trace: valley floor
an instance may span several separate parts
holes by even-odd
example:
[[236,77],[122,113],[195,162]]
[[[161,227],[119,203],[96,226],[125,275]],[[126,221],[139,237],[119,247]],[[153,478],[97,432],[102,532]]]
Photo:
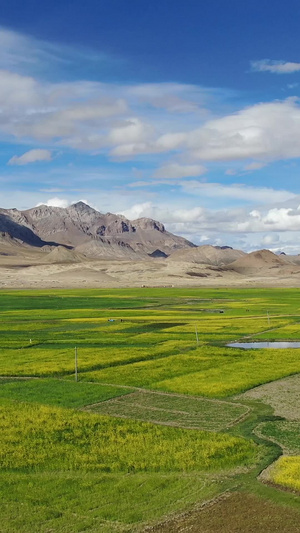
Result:
[[298,268],[292,269],[260,269],[242,274],[222,268],[206,265],[153,259],[148,261],[101,261],[94,260],[77,263],[43,263],[39,254],[36,262],[25,258],[6,258],[0,257],[0,288],[17,289],[83,288],[152,287],[300,287],[300,272]]
[[[260,288],[146,288],[114,289],[0,291],[0,533],[100,533],[274,533],[300,533],[300,425],[299,402],[300,349],[266,349],[244,350],[226,345],[235,340],[300,340],[300,291],[296,289]],[[75,381],[75,347],[78,375]]]

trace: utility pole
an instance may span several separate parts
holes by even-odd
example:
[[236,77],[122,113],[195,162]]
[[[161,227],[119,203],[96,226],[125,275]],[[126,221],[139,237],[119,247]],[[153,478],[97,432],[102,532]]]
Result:
[[268,324],[270,327],[270,322],[269,311],[267,311]]
[[77,351],[77,347],[75,347],[75,380],[77,383],[78,379],[78,364]]
[[197,327],[195,323],[195,329],[196,339],[197,347],[199,344],[199,340],[198,336]]

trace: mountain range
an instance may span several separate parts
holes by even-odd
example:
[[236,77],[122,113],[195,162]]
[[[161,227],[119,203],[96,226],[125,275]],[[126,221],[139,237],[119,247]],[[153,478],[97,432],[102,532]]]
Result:
[[83,202],[78,202],[67,208],[52,207],[43,205],[22,211],[15,209],[0,209],[0,230],[2,238],[6,236],[25,245],[40,248],[46,247],[44,251],[49,251],[49,247],[61,246],[90,257],[138,259],[147,258],[152,255],[159,257],[166,257],[175,250],[194,246],[192,243],[167,231],[162,223],[148,218],[142,218],[131,221],[123,216],[110,213],[102,214]]
[[103,214],[81,201],[66,208],[53,207],[42,205],[27,210],[7,209],[0,209],[0,287],[77,287],[88,286],[92,287],[115,286],[198,286],[210,284],[215,286],[248,285],[258,284],[264,285],[300,286],[300,255],[290,256],[283,254],[277,255],[268,250],[260,250],[249,253],[226,246],[196,245],[180,236],[168,232],[162,223],[148,218],[129,220],[125,216],[109,213]]

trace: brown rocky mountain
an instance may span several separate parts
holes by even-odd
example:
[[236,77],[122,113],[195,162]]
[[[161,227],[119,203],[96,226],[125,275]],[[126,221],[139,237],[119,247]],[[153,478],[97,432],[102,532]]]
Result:
[[283,268],[287,266],[287,261],[283,255],[278,256],[269,250],[263,249],[246,254],[239,258],[235,261],[228,265],[227,269],[228,268],[242,274],[248,274],[256,273],[256,274],[260,271],[267,272],[271,269],[278,269]]
[[66,209],[42,205],[25,211],[14,209],[0,209],[0,288],[48,288],[117,287],[136,287],[159,286],[169,287],[234,286],[300,286],[300,256],[277,255],[268,250],[261,250],[247,254],[227,246],[222,247],[207,245],[197,247],[190,242],[167,231],[160,222],[144,218],[131,221],[122,216],[110,213],[102,214],[80,201]]
[[40,248],[47,245],[60,245],[74,249],[79,253],[87,256],[112,258],[143,259],[154,253],[160,253],[167,255],[178,249],[195,246],[192,243],[181,237],[174,235],[166,230],[162,223],[147,218],[143,218],[131,221],[123,216],[110,213],[102,214],[81,201],[67,208],[51,207],[43,205],[24,211],[20,211],[16,209],[0,210],[0,231],[25,244]]
[[167,261],[189,262],[189,263],[213,265],[216,266],[223,266],[231,263],[243,256],[247,255],[244,251],[232,249],[231,247],[216,247],[209,245],[204,245],[199,247],[191,248],[187,248],[179,250],[174,251]]
[[46,284],[56,283],[77,284],[89,283],[96,286],[103,282],[112,285],[116,283],[139,285],[154,284],[202,284],[204,279],[209,283],[236,283],[245,280],[276,279],[283,283],[290,283],[290,278],[300,279],[300,256],[277,255],[268,250],[261,250],[247,254],[242,251],[226,246],[221,247],[208,245],[196,246],[183,238],[168,232],[162,224],[151,219],[143,218],[131,221],[123,216],[110,213],[102,214],[81,201],[67,208],[50,207],[43,205],[23,211],[15,209],[0,209],[0,264],[3,286],[8,286],[16,273],[22,281],[21,286],[25,283],[35,286],[43,276]]

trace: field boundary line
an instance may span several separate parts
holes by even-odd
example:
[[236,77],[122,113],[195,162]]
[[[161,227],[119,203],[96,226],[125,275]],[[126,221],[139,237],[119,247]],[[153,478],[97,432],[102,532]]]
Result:
[[218,398],[212,398],[204,396],[200,396],[184,394],[166,391],[157,390],[127,385],[122,385],[114,383],[94,382],[85,381],[85,383],[89,383],[100,384],[106,386],[114,387],[127,388],[131,389],[135,391],[143,392],[151,394],[189,399],[193,399],[199,401],[206,401],[214,403],[220,403],[230,405],[237,405],[246,408],[251,412],[252,408],[244,404],[239,402],[226,400],[222,400]]
[[190,509],[180,513],[173,513],[164,519],[151,525],[147,526],[143,529],[143,533],[147,533],[156,532],[157,528],[162,526],[166,526],[171,523],[175,520],[184,519],[190,516],[196,512],[200,512],[208,507],[212,507],[216,504],[230,497],[233,492],[233,490],[226,489],[225,491],[220,493],[214,497],[199,504],[200,503],[193,505]]
[[[192,399],[201,402],[209,402],[213,404],[224,404],[234,406],[236,405],[245,409],[245,412],[241,414],[241,415],[225,425],[223,431],[233,427],[244,421],[253,409],[249,406],[236,402],[230,402],[211,398],[190,396],[175,393],[156,391],[145,389],[136,389],[131,391],[124,395],[119,395],[94,404],[84,406],[81,410],[89,411],[105,403],[122,403],[122,398],[125,396],[129,396],[138,392],[159,396],[177,397],[185,400]],[[201,428],[193,426],[187,426],[174,422],[165,422],[153,420],[149,421],[142,418],[138,418],[121,414],[111,414],[107,415],[126,419],[134,419],[156,424],[168,426],[180,427],[184,429],[188,429],[201,430]],[[142,408],[146,411],[155,411],[166,412],[172,414],[183,414],[190,415],[190,413],[186,411],[145,406],[138,403],[130,403],[129,406]],[[129,385],[125,387],[130,389]],[[102,385],[113,386],[107,384]]]
[[[277,445],[277,446],[281,448],[282,452],[281,456],[282,455],[291,456],[296,455],[300,455],[296,453],[294,454],[289,452],[288,448],[287,448],[275,439],[265,435],[261,432],[262,425],[263,426],[269,422],[267,421],[262,421],[264,422],[261,422],[253,429],[253,433],[258,437],[263,440],[267,440],[267,441]],[[270,464],[272,464],[278,460],[278,458],[272,463]]]

